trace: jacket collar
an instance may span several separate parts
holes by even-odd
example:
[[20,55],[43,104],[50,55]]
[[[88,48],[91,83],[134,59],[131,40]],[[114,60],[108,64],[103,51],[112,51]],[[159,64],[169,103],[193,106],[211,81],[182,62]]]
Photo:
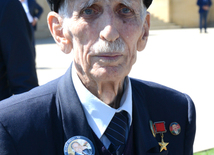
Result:
[[85,116],[84,111],[77,94],[74,87],[72,80],[71,73],[71,67],[70,67],[62,78],[60,79],[57,90],[57,101],[59,110],[59,114],[57,115],[61,116],[62,123],[64,134],[64,142],[65,142],[70,138],[74,137],[75,136],[83,136],[89,138],[94,144],[93,139],[93,137],[91,129],[88,124]]

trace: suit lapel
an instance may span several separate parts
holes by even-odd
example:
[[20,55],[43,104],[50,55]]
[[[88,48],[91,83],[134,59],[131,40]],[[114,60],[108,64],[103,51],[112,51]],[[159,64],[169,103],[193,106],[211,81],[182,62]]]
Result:
[[72,81],[71,72],[71,68],[73,67],[70,67],[62,78],[60,79],[57,90],[57,96],[58,102],[57,100],[59,111],[59,116],[61,116],[62,123],[64,134],[64,143],[70,138],[76,136],[82,136],[86,137],[91,140],[95,147],[95,142],[93,137],[91,128],[89,126],[83,110],[83,108],[77,95]]
[[134,134],[133,132],[134,144],[134,149],[136,150],[136,154],[142,155],[146,154],[150,155],[167,155],[167,153],[168,151],[159,152],[159,145],[157,141],[153,136],[149,124],[150,118],[147,107],[147,102],[144,95],[142,87],[140,91],[135,88],[138,88],[139,90],[139,84],[138,87],[135,87],[134,83],[132,81],[132,88],[133,106],[133,126]]

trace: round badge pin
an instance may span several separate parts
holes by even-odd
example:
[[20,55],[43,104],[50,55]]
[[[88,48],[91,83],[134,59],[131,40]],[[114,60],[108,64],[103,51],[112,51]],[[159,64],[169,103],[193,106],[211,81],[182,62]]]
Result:
[[152,133],[155,138],[156,136],[156,132],[155,127],[152,121],[150,119],[149,124],[150,122],[150,128]]
[[65,144],[64,147],[64,155],[95,155],[95,149],[93,143],[87,138],[83,136],[75,136],[69,139],[68,140]]
[[181,131],[181,127],[180,126],[177,122],[172,122],[169,127],[170,132],[174,135],[179,135]]

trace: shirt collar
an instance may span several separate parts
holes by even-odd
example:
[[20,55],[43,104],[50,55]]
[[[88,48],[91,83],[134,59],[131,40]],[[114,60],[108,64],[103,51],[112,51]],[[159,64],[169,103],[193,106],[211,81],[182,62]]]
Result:
[[75,88],[79,98],[83,106],[84,111],[88,122],[90,126],[94,132],[97,136],[99,139],[103,135],[108,125],[116,112],[119,112],[123,110],[127,111],[129,115],[129,123],[131,126],[132,120],[132,92],[130,79],[126,76],[124,83],[124,93],[121,100],[120,107],[117,109],[111,108],[111,107],[107,105],[95,96],[89,91],[85,87],[82,83],[77,75],[76,70],[74,64],[72,64],[72,77],[74,85]]

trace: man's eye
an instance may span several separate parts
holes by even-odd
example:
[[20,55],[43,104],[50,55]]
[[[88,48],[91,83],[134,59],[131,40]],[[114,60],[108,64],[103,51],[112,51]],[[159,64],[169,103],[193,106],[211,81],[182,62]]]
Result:
[[97,18],[100,13],[102,12],[101,8],[97,5],[93,5],[82,9],[80,13],[80,16],[83,18],[88,19],[92,19]]
[[122,8],[121,10],[121,14],[122,13],[126,14],[131,12],[132,11],[128,8]]
[[89,7],[84,9],[83,11],[82,9],[82,14],[86,16],[91,16],[96,15],[100,13],[100,9],[97,5],[93,5]]
[[86,9],[82,12],[87,15],[92,15],[95,11],[93,9],[87,8],[89,9]]
[[120,8],[117,12],[118,14],[126,17],[131,17],[134,13],[132,10],[127,7],[124,7]]

